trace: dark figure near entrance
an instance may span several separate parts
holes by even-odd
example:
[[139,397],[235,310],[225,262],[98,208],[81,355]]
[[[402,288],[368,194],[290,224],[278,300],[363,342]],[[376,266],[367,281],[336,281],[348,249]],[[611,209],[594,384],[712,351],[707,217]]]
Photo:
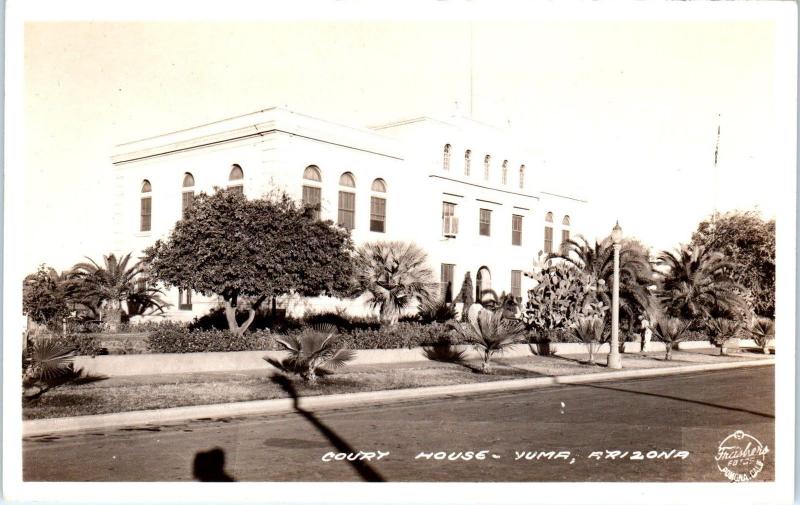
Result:
[[193,473],[196,480],[203,482],[231,482],[236,481],[224,471],[225,458],[225,454],[223,450],[219,448],[215,448],[208,451],[197,453],[194,460]]

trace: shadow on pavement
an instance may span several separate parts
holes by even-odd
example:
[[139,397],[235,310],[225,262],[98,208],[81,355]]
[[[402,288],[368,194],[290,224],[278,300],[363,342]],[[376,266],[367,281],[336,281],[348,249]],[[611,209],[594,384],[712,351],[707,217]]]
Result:
[[[338,451],[344,453],[354,453],[358,452],[351,445],[323,423],[311,412],[302,409],[299,405],[299,397],[295,388],[291,381],[286,377],[282,375],[273,375],[271,380],[280,386],[292,397],[294,409],[311,423],[321,434],[325,436]],[[365,482],[385,482],[385,479],[367,463],[363,461],[347,461]]]
[[203,482],[233,482],[236,480],[224,471],[225,459],[225,452],[220,448],[215,448],[210,450],[197,452],[195,456],[193,467],[193,475],[196,480]]
[[656,393],[639,391],[596,384],[582,383],[584,384],[576,384],[580,387],[588,387],[637,394],[662,398],[685,402],[727,410],[741,412],[771,419],[775,419],[774,415],[767,414],[747,409],[711,403],[698,400],[694,400],[690,399]]

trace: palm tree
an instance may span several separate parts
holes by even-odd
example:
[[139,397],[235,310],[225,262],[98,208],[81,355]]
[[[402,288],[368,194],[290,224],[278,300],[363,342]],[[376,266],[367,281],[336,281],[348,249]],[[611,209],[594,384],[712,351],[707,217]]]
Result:
[[672,317],[660,315],[656,317],[654,324],[652,326],[654,336],[665,344],[666,350],[665,360],[672,360],[672,349],[681,341],[688,337],[687,331],[692,324],[691,320],[687,321]]
[[[564,242],[560,253],[551,255],[550,259],[563,259],[579,268],[589,279],[591,294],[583,302],[584,306],[593,302],[600,302],[607,307],[611,306],[614,266],[614,251],[612,241],[607,238],[592,245],[582,236]],[[649,288],[654,284],[653,271],[646,248],[634,240],[624,240],[621,245],[619,259],[619,293],[620,309],[623,315],[628,318],[629,327],[634,325],[638,315],[645,313],[650,306],[651,293]]]
[[450,322],[450,326],[462,340],[470,344],[483,353],[482,372],[487,374],[491,372],[491,358],[496,353],[502,353],[508,346],[525,341],[525,328],[519,321],[505,318],[502,310],[495,311],[485,310],[471,312],[468,317],[468,322]]
[[369,304],[374,308],[378,308],[381,321],[386,324],[395,324],[399,319],[401,313],[405,310],[428,303],[435,297],[433,272],[426,266],[427,256],[421,248],[413,243],[391,241],[366,243],[358,250],[359,258],[359,266],[356,279],[361,291],[369,294]]
[[282,370],[301,375],[308,383],[313,385],[317,383],[317,372],[330,373],[330,369],[338,368],[355,358],[355,352],[348,349],[335,349],[332,344],[332,339],[337,330],[333,324],[322,324],[305,331],[298,336],[293,335],[276,337],[276,342],[283,346],[290,353],[288,357],[280,361],[269,358],[263,358],[269,363]]
[[725,343],[736,336],[741,327],[741,323],[738,321],[720,317],[709,319],[706,325],[709,332],[709,336],[712,344],[720,348],[720,355],[725,355]]
[[580,317],[570,328],[570,334],[576,339],[586,345],[589,353],[588,364],[594,365],[595,361],[594,357],[597,350],[602,343],[602,338],[604,330],[604,325],[603,318],[598,316]]
[[731,272],[735,265],[724,258],[722,254],[700,246],[683,246],[675,251],[663,251],[658,258],[658,262],[664,269],[659,291],[659,297],[665,310],[668,315],[689,320],[699,320],[711,317],[725,316],[732,318],[742,307],[743,303],[738,291],[739,286],[731,279]]
[[23,376],[22,381],[24,397],[29,399],[37,397],[58,384],[76,375],[73,369],[72,360],[76,350],[61,344],[54,338],[46,337],[31,340],[27,343],[23,358]]
[[73,285],[71,291],[72,295],[86,305],[95,307],[104,315],[108,325],[115,329],[121,320],[123,310],[122,303],[130,300],[130,308],[142,308],[155,307],[161,311],[164,303],[158,296],[162,291],[152,288],[147,288],[136,284],[143,274],[141,262],[137,262],[130,266],[131,256],[130,252],[118,259],[113,253],[103,257],[103,266],[88,257],[89,262],[77,263],[72,270]]
[[762,350],[764,354],[769,354],[768,341],[775,338],[775,330],[774,321],[768,318],[754,318],[748,331],[751,333],[755,342]]

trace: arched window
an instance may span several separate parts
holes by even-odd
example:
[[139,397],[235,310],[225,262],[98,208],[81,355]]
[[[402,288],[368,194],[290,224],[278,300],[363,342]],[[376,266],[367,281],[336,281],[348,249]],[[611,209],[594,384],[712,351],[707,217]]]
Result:
[[545,219],[546,223],[544,229],[544,252],[548,254],[553,252],[553,212],[547,212]]
[[443,168],[445,171],[449,171],[450,167],[451,149],[451,145],[447,143],[444,147],[443,154]]
[[471,166],[471,150],[467,150],[465,151],[464,160],[464,173],[465,177],[470,175]]
[[[355,192],[350,190],[340,190],[338,196],[338,209],[337,224],[349,230],[355,229]],[[346,172],[340,176],[339,182],[340,186],[348,188],[355,188],[355,179],[352,173]]]
[[485,303],[497,300],[495,294],[492,290],[491,275],[490,271],[487,266],[482,266],[478,271],[476,277],[476,300],[480,303]]
[[353,174],[349,172],[345,172],[340,176],[339,183],[342,186],[350,187],[355,188],[355,180]]
[[491,155],[487,154],[484,159],[484,177],[485,181],[488,181],[490,176],[490,167]]
[[382,178],[378,178],[373,181],[373,182],[371,186],[371,190],[375,192],[380,192],[384,193],[387,191],[387,187],[385,182]]
[[243,194],[243,171],[240,165],[236,164],[233,164],[230,172],[229,177],[228,189],[239,194]]
[[383,194],[379,195],[375,195],[371,196],[370,215],[370,231],[375,232],[385,233],[386,229],[386,199],[384,195],[387,190],[386,182],[382,179],[378,178],[372,182],[371,189],[374,192]]
[[315,165],[311,165],[306,167],[303,174],[303,179],[316,182],[321,182],[321,174],[319,168]]
[[519,169],[519,187],[520,189],[524,189],[525,164],[522,164]]
[[506,186],[508,179],[508,160],[504,160],[502,166],[502,171],[501,175],[502,179],[502,184]]
[[305,207],[309,208],[314,219],[319,219],[321,212],[321,173],[319,169],[316,165],[309,165],[304,169],[303,176],[304,182],[302,186],[302,202]]
[[152,188],[151,183],[145,179],[142,183],[141,189],[140,208],[140,232],[147,232],[151,231],[152,213],[152,194],[151,196]]
[[184,219],[187,211],[191,206],[193,201],[194,195],[194,188],[195,182],[192,173],[186,172],[183,179],[182,188],[182,199],[181,214]]
[[561,247],[563,248],[565,244],[570,238],[570,232],[569,228],[571,221],[569,215],[565,215],[562,221],[563,228],[562,229],[562,236]]

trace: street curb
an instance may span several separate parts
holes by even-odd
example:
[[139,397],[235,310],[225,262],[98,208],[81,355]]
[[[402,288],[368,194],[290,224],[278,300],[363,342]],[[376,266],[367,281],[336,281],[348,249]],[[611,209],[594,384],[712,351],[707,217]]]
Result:
[[[750,361],[678,366],[653,369],[628,370],[548,377],[543,377],[454,385],[305,397],[299,398],[299,406],[305,410],[312,411],[367,404],[422,399],[465,394],[509,391],[563,384],[575,384],[632,378],[649,377],[772,365],[776,362],[773,357]],[[24,437],[81,431],[143,425],[208,418],[287,413],[294,411],[293,401],[289,398],[168,408],[162,409],[23,421],[22,430]]]

